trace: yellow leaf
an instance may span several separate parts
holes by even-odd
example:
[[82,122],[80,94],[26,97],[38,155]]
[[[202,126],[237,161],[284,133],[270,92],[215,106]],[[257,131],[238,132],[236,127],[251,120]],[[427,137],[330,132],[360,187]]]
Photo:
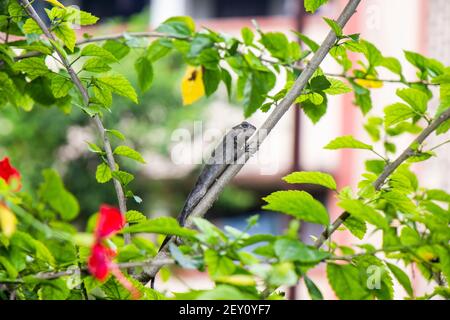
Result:
[[367,79],[356,79],[355,82],[359,85],[361,86],[369,89],[374,88],[379,88],[383,87],[383,82],[378,80],[371,80],[376,78],[370,75],[365,78]]
[[57,0],[45,0],[45,1],[50,3],[55,6],[57,6],[61,8],[65,8],[66,7]]
[[188,67],[182,81],[181,89],[182,93],[183,105],[188,105],[193,103],[198,100],[205,95],[205,91],[203,81],[203,72],[201,67],[188,66]]
[[4,233],[7,238],[11,237],[14,233],[16,229],[17,220],[15,215],[12,213],[10,209],[5,206],[1,204],[0,205],[0,226],[3,233]]

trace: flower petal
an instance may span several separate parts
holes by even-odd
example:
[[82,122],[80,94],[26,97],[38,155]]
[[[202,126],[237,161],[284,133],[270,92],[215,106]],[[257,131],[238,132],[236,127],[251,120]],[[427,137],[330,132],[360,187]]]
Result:
[[4,179],[7,183],[11,185],[12,184],[17,185],[17,187],[13,190],[15,191],[19,191],[21,187],[20,180],[20,175],[19,171],[15,168],[11,166],[10,161],[8,157],[5,157],[4,159],[0,161],[0,178]]
[[110,236],[117,232],[123,228],[125,224],[125,218],[117,208],[113,207],[104,204],[101,205],[96,229],[96,234],[97,240],[100,240]]
[[92,248],[91,255],[88,262],[88,268],[91,274],[100,281],[104,281],[107,277],[110,271],[111,255],[110,249],[100,243],[96,243]]

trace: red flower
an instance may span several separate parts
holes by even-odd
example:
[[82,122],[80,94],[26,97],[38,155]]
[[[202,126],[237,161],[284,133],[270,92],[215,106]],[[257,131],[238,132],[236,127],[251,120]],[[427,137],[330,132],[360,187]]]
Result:
[[99,241],[103,239],[111,236],[123,228],[125,224],[125,218],[117,208],[113,207],[104,204],[101,205],[97,224],[95,232],[96,240]]
[[109,273],[110,269],[111,259],[115,256],[115,252],[107,247],[100,243],[95,243],[92,249],[92,252],[88,262],[88,266],[89,270],[93,276],[103,282],[107,277]]
[[14,179],[18,182],[17,188],[13,191],[19,191],[21,187],[20,180],[20,175],[19,171],[15,168],[11,166],[10,162],[8,157],[5,157],[4,159],[0,161],[0,178],[4,179],[9,185]]

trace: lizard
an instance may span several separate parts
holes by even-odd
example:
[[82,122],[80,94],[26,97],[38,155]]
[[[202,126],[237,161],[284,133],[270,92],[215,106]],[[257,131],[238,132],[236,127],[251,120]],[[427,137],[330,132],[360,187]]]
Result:
[[[180,226],[184,226],[187,219],[193,210],[205,195],[214,182],[216,181],[229,165],[234,164],[243,154],[247,148],[247,141],[254,133],[256,129],[253,125],[245,121],[235,126],[223,137],[221,141],[213,151],[210,157],[206,162],[192,190],[189,194],[177,219]],[[163,241],[158,252],[164,249],[173,236],[167,236]],[[154,277],[151,280],[151,287],[153,287],[154,281]]]

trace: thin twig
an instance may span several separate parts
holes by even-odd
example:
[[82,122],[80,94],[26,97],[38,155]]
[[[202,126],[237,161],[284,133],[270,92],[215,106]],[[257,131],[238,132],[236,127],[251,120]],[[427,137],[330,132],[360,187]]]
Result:
[[[380,190],[384,184],[386,179],[403,163],[409,158],[415,154],[414,146],[422,144],[441,124],[450,119],[450,108],[437,118],[418,135],[414,140],[402,153],[396,160],[386,166],[383,171],[373,183],[373,187],[377,190]],[[349,218],[350,214],[347,212],[343,212],[332,224],[330,227],[325,230],[315,244],[316,247],[321,247],[328,238]]]
[[[89,95],[87,90],[83,85],[81,81],[65,56],[61,53],[57,47],[52,44],[63,65],[66,69],[75,85],[81,94],[85,105],[89,105]],[[108,165],[112,171],[116,171],[116,165],[111,146],[104,127],[99,115],[94,115],[93,120],[99,131],[104,147]],[[55,38],[46,25],[31,5],[28,0],[18,0],[27,13],[38,25],[48,39],[55,41]],[[127,211],[126,202],[126,198],[121,184],[117,179],[113,179],[115,189],[118,200],[119,208],[123,215],[125,215]],[[129,234],[124,234],[124,239],[127,244],[131,242],[131,238]]]
[[[336,34],[331,30],[326,38],[309,63],[297,79],[292,87],[283,99],[249,141],[249,150],[234,164],[229,166],[211,187],[199,203],[193,210],[189,218],[186,222],[186,227],[192,226],[192,217],[203,217],[216,200],[225,187],[243,167],[248,159],[257,152],[261,144],[302,92],[309,80],[317,69],[336,41]],[[337,23],[343,27],[354,13],[361,0],[350,0],[338,19]],[[150,277],[154,277],[159,270],[157,266],[153,266],[144,270]],[[168,254],[167,250],[162,249],[155,258],[155,260],[167,258]]]

